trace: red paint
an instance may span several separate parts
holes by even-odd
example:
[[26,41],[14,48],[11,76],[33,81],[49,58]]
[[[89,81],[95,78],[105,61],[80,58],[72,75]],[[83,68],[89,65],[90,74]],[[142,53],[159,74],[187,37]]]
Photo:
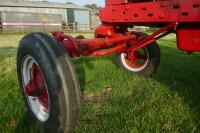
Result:
[[[199,42],[200,34],[200,27],[199,29],[200,15],[199,13],[200,9],[200,1],[194,0],[154,0],[146,2],[143,0],[106,0],[106,7],[100,9],[99,15],[102,23],[95,31],[95,39],[76,39],[72,37],[61,32],[56,32],[52,35],[60,42],[71,57],[82,56],[104,56],[113,53],[123,53],[121,52],[129,53],[132,51],[136,51],[154,42],[165,35],[158,37],[161,34],[167,31],[173,32],[177,32],[178,48],[187,51],[200,51],[200,40]],[[135,26],[152,26],[160,28],[151,35],[146,37],[142,40],[138,40],[134,34],[128,33],[127,28]],[[184,29],[185,25],[191,25],[188,27]]]
[[144,39],[140,41],[139,41],[133,45],[133,46],[128,49],[128,51],[134,51],[138,49],[146,46],[147,45],[152,43],[156,41],[156,36],[157,36],[167,30],[168,30],[173,27],[177,25],[176,23],[171,23],[166,26],[156,31],[152,34],[149,36],[148,36]]
[[126,63],[132,68],[139,68],[143,66],[147,63],[147,53],[145,49],[143,48],[142,48],[139,50],[133,51],[129,53],[126,57]]
[[177,32],[177,36],[178,48],[185,51],[196,52],[200,52],[200,29],[178,29]]
[[117,45],[116,47],[108,49],[109,50],[102,51],[97,52],[99,51],[95,52],[94,52],[90,55],[93,56],[104,56],[114,53],[118,53],[120,51],[124,51],[126,44],[120,44],[122,45]]
[[136,0],[136,2],[126,2],[129,0],[106,0],[106,7],[101,9],[99,15],[102,22],[111,23],[121,23],[126,25],[126,23],[134,23],[138,22],[143,25],[145,25],[145,23],[150,22],[155,25],[159,25],[160,22],[168,22],[166,23],[173,22],[200,22],[199,15],[199,9],[200,1],[196,0],[173,0],[175,1],[169,0],[165,0],[154,2],[144,2],[141,0]]
[[115,27],[113,26],[111,26],[107,25],[109,26],[104,25],[100,25],[100,26],[96,28],[95,35],[96,38],[103,37],[109,37],[109,39],[112,35],[113,37],[113,34],[117,34],[114,32]]
[[[123,43],[126,42],[127,42],[131,40],[135,40],[136,37],[133,35],[121,36],[123,35],[113,38],[104,38],[86,39],[76,39],[70,36],[66,35],[63,34],[65,33],[59,32],[54,32],[53,34],[56,39],[59,40],[65,49],[69,54],[71,57],[78,56],[104,56],[110,54],[114,52],[118,52],[126,47],[127,46]],[[99,52],[98,51],[103,49],[107,49],[106,50]],[[112,36],[116,36],[114,35],[112,34]],[[116,37],[118,35],[117,33]]]
[[25,91],[27,96],[30,96],[38,98],[39,101],[41,105],[47,109],[48,105],[48,94],[44,78],[42,73],[37,65],[37,64],[34,63],[32,67],[32,79],[25,87]]
[[75,38],[68,35],[66,35],[62,32],[54,32],[53,35],[57,40],[61,42],[61,43],[65,49],[69,54],[71,57],[88,56],[104,56],[113,53],[118,53],[134,51],[156,41],[156,36],[169,29],[177,25],[175,24],[177,23],[171,23],[166,26],[156,31],[156,32],[142,40],[136,40],[136,36],[133,34],[129,34],[125,32],[125,34],[124,35],[120,33],[115,33],[115,30],[122,30],[124,33],[123,28],[119,29],[115,28],[116,27],[102,25],[96,30],[95,35],[96,37],[100,37],[101,38],[89,39],[75,39]]
[[107,6],[111,5],[122,4],[127,3],[128,0],[104,0],[107,2],[105,2]]

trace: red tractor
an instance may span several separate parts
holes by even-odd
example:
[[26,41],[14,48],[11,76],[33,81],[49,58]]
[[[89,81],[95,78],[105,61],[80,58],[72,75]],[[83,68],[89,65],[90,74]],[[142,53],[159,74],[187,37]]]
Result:
[[[75,38],[60,32],[54,32],[52,36],[42,33],[33,33],[26,36],[20,41],[17,57],[17,64],[19,81],[27,110],[30,115],[40,124],[44,132],[72,132],[76,125],[79,116],[81,99],[79,83],[73,66],[69,58],[84,56],[104,56],[115,53],[119,67],[134,75],[148,76],[154,73],[159,65],[160,59],[160,53],[159,46],[155,41],[171,33],[176,33],[177,37],[178,48],[189,53],[200,51],[200,0],[106,0],[106,6],[100,10],[99,16],[103,24],[96,29],[95,35],[95,39],[85,39],[82,35]],[[145,26],[159,28],[153,34],[149,35],[139,32],[129,32],[127,29],[134,26]]]

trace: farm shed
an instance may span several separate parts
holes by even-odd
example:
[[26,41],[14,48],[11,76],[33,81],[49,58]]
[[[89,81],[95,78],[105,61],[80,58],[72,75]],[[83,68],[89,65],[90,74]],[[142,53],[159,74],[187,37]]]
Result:
[[[72,28],[71,25],[74,26],[82,28],[82,27],[86,27],[86,24],[89,29],[91,24],[90,13],[90,9],[71,3],[58,3],[42,1],[43,2],[35,1],[23,1],[5,0],[1,0],[0,3],[0,19],[0,23],[2,26],[2,28],[8,28],[14,27],[15,23],[16,25],[17,26],[22,24],[23,28],[28,28],[28,26],[36,27],[38,26],[59,27],[64,26],[68,27],[68,26]],[[73,18],[69,16],[74,16],[74,18]]]
[[100,18],[99,20],[99,16],[98,13],[99,15],[99,10],[95,9],[91,10],[91,24],[93,29],[94,29],[100,25],[101,23]]

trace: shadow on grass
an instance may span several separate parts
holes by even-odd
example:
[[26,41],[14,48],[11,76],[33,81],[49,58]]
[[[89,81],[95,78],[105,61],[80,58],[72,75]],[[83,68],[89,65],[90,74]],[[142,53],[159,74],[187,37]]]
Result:
[[161,83],[169,87],[172,92],[177,92],[179,96],[181,96],[186,104],[190,107],[191,110],[196,112],[197,116],[196,117],[196,121],[198,122],[200,118],[200,68],[199,70],[200,63],[199,58],[200,60],[200,54],[196,53],[192,55],[188,56],[186,53],[179,50],[178,49],[166,46],[161,46],[161,56],[162,54],[161,62],[160,66],[157,72],[152,78]]
[[[198,119],[200,119],[200,87],[200,71],[199,67],[200,65],[199,58],[200,60],[200,55],[199,53],[195,53],[192,55],[188,56],[186,52],[181,51],[176,48],[165,46],[161,46],[161,63],[158,70],[156,74],[155,74],[151,77],[162,84],[166,85],[171,91],[178,92],[179,95],[183,98],[185,103],[190,107],[192,111],[194,111],[198,113]],[[86,67],[90,70],[95,69],[94,66],[91,62],[91,61],[100,60],[109,60],[113,62],[113,57],[112,55],[110,56],[101,58],[81,57],[81,58],[74,61],[77,72],[81,86],[81,91],[84,92],[85,88],[85,86],[87,83],[85,79],[85,67]]]
[[88,82],[86,80],[86,76],[85,78],[86,74],[86,68],[90,70],[96,69],[93,63],[94,61],[101,60],[106,60],[113,61],[113,59],[112,54],[111,56],[101,57],[102,58],[92,57],[82,57],[74,59],[72,59],[77,73],[77,77],[78,76],[81,88],[81,90],[82,94],[85,90],[85,87]]
[[[161,47],[161,63],[158,70],[156,74],[154,74],[151,78],[164,85],[168,88],[170,89],[170,91],[175,93],[183,99],[183,101],[189,108],[193,113],[196,117],[192,117],[193,121],[197,127],[198,131],[200,129],[200,125],[199,121],[200,117],[200,72],[199,66],[200,66],[199,58],[200,60],[200,55],[199,53],[195,53],[192,55],[188,56],[186,52],[181,51],[174,47],[162,46]],[[81,85],[82,91],[82,93],[85,89],[85,85],[87,84],[85,80],[85,67],[87,66],[87,62],[93,61],[96,59],[94,58],[82,58],[80,59],[75,61],[76,67]],[[119,102],[123,102],[118,105],[125,105],[131,102],[129,100],[126,104],[126,99],[120,99],[119,97]],[[107,56],[109,57],[98,58],[98,60],[110,60],[114,61],[112,56]],[[116,114],[116,116],[108,118],[110,116],[105,116],[107,117],[103,119],[109,121],[109,122],[115,117],[119,115],[120,114]],[[188,124],[183,122],[184,123],[181,123],[183,129]],[[96,69],[91,65],[93,64],[89,64],[93,67],[89,67],[89,69]],[[131,112],[130,108],[128,108],[129,112]]]
[[15,129],[15,133],[34,133],[32,132],[36,133],[39,133],[38,127],[32,122],[30,117],[29,117],[27,113],[26,112],[20,120],[19,123],[18,123],[16,128]]

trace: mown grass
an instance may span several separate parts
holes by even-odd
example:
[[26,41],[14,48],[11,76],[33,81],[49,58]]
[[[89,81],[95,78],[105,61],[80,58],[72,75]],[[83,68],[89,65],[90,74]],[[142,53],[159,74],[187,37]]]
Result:
[[[175,35],[171,35],[159,41],[161,48],[162,57],[160,66],[156,74],[149,78],[137,77],[128,74],[117,67],[113,62],[113,55],[101,58],[87,58],[83,57],[73,60],[79,77],[83,96],[83,101],[81,115],[75,132],[79,133],[113,133],[111,132],[119,133],[152,132],[200,132],[200,72],[199,68],[200,64],[200,54],[196,53],[188,57],[185,52],[182,52],[176,49]],[[26,115],[18,84],[15,64],[17,47],[18,42],[23,35],[0,35],[0,132],[18,132],[22,133],[33,132],[39,132],[37,128],[32,124]],[[88,37],[92,37],[92,34],[87,34]]]

